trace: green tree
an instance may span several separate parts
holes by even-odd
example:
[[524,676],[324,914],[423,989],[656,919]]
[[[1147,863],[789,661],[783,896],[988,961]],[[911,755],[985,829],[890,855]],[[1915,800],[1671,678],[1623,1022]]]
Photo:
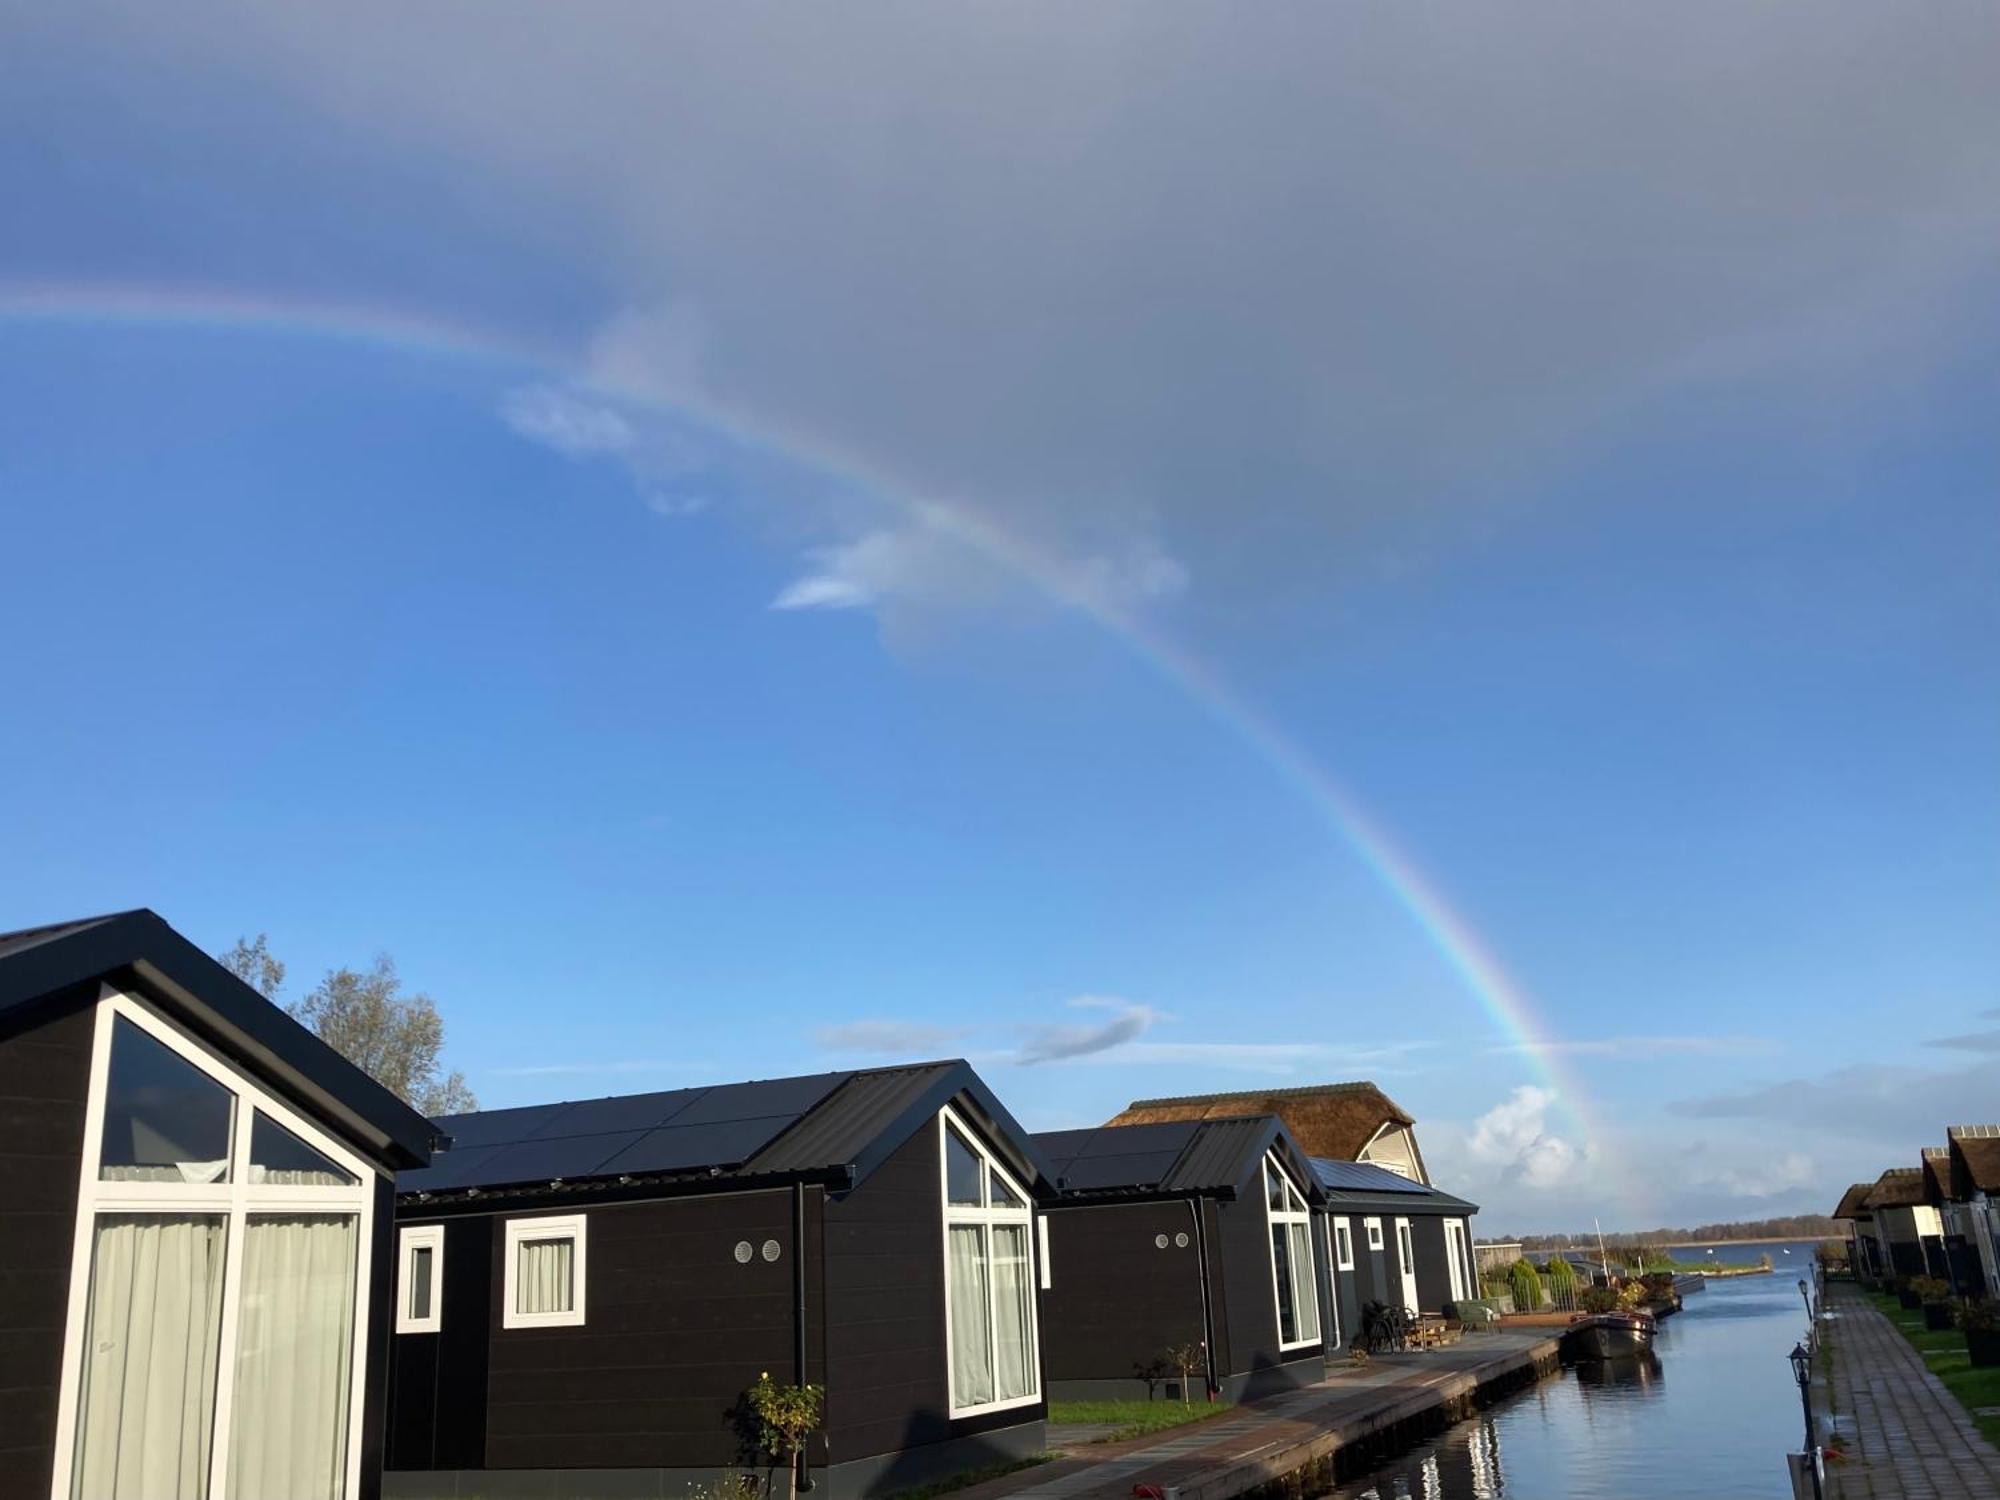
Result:
[[[393,959],[382,953],[367,970],[332,969],[303,1000],[285,1008],[322,1039],[420,1112],[433,1117],[475,1110],[478,1105],[461,1072],[443,1069],[444,1023],[434,1001],[424,992],[405,993]],[[223,965],[276,1004],[285,981],[286,966],[270,953],[265,933],[250,941],[242,938],[219,958]]]

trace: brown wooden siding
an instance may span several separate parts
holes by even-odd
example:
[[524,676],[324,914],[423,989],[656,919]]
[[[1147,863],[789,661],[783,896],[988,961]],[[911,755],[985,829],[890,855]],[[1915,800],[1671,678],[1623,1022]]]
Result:
[[0,1496],[46,1496],[51,1480],[80,1165],[93,1035],[94,983],[87,993],[71,993],[0,1031],[0,1209],[6,1220],[0,1235]]
[[1194,1214],[1190,1201],[1081,1207],[1049,1214],[1052,1288],[1043,1295],[1043,1345],[1048,1371],[1052,1380],[1130,1380],[1152,1365],[1164,1373],[1168,1349],[1181,1344],[1199,1344],[1203,1338],[1202,1291]]

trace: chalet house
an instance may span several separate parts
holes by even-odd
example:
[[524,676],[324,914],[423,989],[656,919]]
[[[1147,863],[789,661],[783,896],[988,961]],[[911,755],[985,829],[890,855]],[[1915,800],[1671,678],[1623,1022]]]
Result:
[[0,1494],[18,1500],[373,1500],[379,1491],[390,1334],[394,1174],[428,1162],[431,1124],[145,909],[0,935],[0,1187],[8,1207],[0,1240]]
[[824,1426],[803,1457],[811,1479],[834,1500],[901,1490],[1043,1449],[1045,1414],[1037,1288],[1047,1257],[1038,1242],[1036,1206],[1055,1192],[1042,1156],[966,1062],[952,1061],[481,1112],[436,1121],[452,1146],[398,1186],[399,1251],[387,1493],[399,1497],[609,1497],[679,1495],[760,1464],[745,1438],[742,1396],[761,1376],[825,1388]]
[[1168,1375],[1170,1349],[1195,1350],[1203,1392],[1233,1400],[1321,1380],[1325,1351],[1341,1347],[1329,1284],[1323,1198],[1310,1163],[1276,1117],[1264,1115],[1101,1127],[1038,1135],[1035,1140],[1056,1175],[1062,1195],[1046,1211],[1049,1246],[1045,1348],[1052,1393],[1057,1399],[1130,1399],[1179,1390],[1179,1374]]
[[1875,1183],[1858,1183],[1850,1186],[1843,1195],[1832,1215],[1835,1221],[1847,1223],[1849,1238],[1849,1261],[1854,1274],[1863,1285],[1877,1285],[1887,1272],[1875,1227],[1873,1213],[1866,1205]]
[[1885,1275],[1900,1277],[1927,1275],[1943,1278],[1946,1269],[1942,1247],[1942,1229],[1938,1210],[1926,1201],[1928,1191],[1923,1167],[1891,1168],[1881,1174],[1863,1202],[1872,1215],[1880,1260]]
[[[1352,1316],[1363,1302],[1376,1299],[1392,1306],[1439,1311],[1459,1286],[1466,1297],[1477,1295],[1469,1220],[1474,1206],[1435,1190],[1417,1140],[1414,1119],[1371,1082],[1354,1082],[1136,1101],[1110,1123],[1122,1125],[1261,1113],[1279,1116],[1299,1148],[1322,1163],[1345,1163],[1373,1170],[1354,1179],[1351,1198],[1328,1211],[1346,1223],[1352,1254],[1339,1251],[1339,1224],[1330,1226],[1342,1327],[1350,1339],[1359,1329]],[[1401,1179],[1406,1192],[1388,1192],[1390,1177]]]
[[1947,1132],[1951,1198],[1958,1204],[1962,1231],[1972,1243],[1986,1296],[2000,1296],[2000,1125],[1952,1125]]
[[1340,1326],[1359,1332],[1361,1308],[1371,1301],[1422,1313],[1446,1315],[1454,1303],[1479,1295],[1470,1226],[1476,1205],[1372,1164],[1320,1158],[1313,1162],[1316,1177],[1326,1195],[1327,1237],[1333,1256]]
[[1939,1214],[1940,1246],[1945,1277],[1956,1295],[1977,1295],[1983,1292],[1984,1277],[1972,1234],[1969,1207],[1956,1199],[1951,1179],[1949,1146],[1921,1148],[1926,1203]]

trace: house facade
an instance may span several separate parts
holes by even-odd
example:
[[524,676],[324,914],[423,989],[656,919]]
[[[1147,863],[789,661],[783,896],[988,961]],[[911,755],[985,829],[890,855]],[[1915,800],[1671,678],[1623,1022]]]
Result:
[[1957,1206],[1960,1233],[1970,1242],[1985,1295],[2000,1297],[2000,1125],[1956,1125],[1947,1129],[1947,1155],[1951,1197]]
[[761,1376],[824,1387],[824,1425],[803,1457],[814,1483],[833,1500],[904,1490],[1042,1449],[1045,1416],[1039,1285],[1046,1262],[1037,1209],[1055,1190],[1039,1152],[965,1062],[945,1062],[486,1112],[437,1121],[452,1146],[403,1182],[396,1208],[400,1245],[387,1492],[397,1498],[670,1495],[764,1465],[745,1438],[743,1395]]
[[1320,1210],[1324,1201],[1310,1163],[1275,1116],[1189,1120],[1050,1133],[1034,1138],[1056,1174],[1060,1194],[1047,1208],[1049,1253],[1043,1301],[1051,1392],[1059,1399],[1142,1399],[1157,1393],[1183,1394],[1170,1352],[1186,1349],[1196,1360],[1188,1382],[1201,1395],[1237,1400],[1320,1380],[1342,1338]]
[[1479,1291],[1471,1225],[1477,1206],[1376,1165],[1320,1158],[1314,1161],[1315,1174],[1325,1193],[1326,1238],[1332,1255],[1341,1326],[1359,1332],[1362,1309],[1371,1301],[1419,1313],[1446,1315],[1456,1302],[1477,1298]]
[[1872,1218],[1880,1267],[1885,1277],[1933,1276],[1943,1278],[1947,1273],[1942,1240],[1942,1226],[1938,1209],[1928,1202],[1929,1189],[1924,1167],[1916,1166],[1884,1170],[1863,1201]]
[[0,1243],[0,1494],[31,1500],[369,1500],[379,1494],[389,1335],[393,1176],[428,1161],[431,1125],[149,912],[141,910],[0,935],[0,1177],[8,1208]]
[[1856,1278],[1865,1285],[1879,1285],[1885,1274],[1886,1261],[1882,1257],[1881,1244],[1876,1232],[1873,1213],[1866,1204],[1874,1188],[1874,1183],[1856,1183],[1847,1188],[1832,1215],[1835,1220],[1846,1224],[1849,1238],[1849,1263]]

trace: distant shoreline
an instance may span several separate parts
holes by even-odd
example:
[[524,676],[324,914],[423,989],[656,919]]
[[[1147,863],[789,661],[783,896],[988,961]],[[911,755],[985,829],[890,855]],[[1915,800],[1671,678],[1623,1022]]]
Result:
[[1650,1244],[1644,1247],[1649,1249],[1711,1248],[1739,1245],[1768,1245],[1772,1244],[1836,1242],[1846,1239],[1845,1235],[1826,1235],[1822,1236],[1786,1236],[1749,1239],[1665,1242]]

